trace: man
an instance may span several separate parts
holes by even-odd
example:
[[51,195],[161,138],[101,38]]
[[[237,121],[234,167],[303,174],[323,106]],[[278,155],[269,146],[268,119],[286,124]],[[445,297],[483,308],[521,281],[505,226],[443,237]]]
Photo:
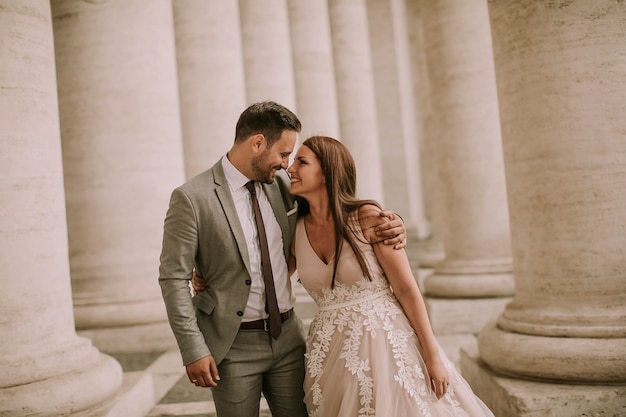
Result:
[[[291,417],[306,416],[303,390],[305,341],[300,321],[293,312],[294,298],[287,270],[287,260],[296,222],[298,202],[289,192],[290,183],[286,170],[301,124],[296,115],[274,101],[252,104],[241,114],[236,126],[235,142],[229,152],[209,170],[205,171],[173,191],[165,221],[159,280],[171,327],[177,340],[189,380],[197,386],[211,387],[218,417],[258,417],[261,392],[265,396],[274,417]],[[266,296],[263,267],[270,263],[279,314],[279,335],[269,332],[266,308]],[[401,221],[393,220],[382,234],[393,243],[403,242],[405,231]],[[206,281],[206,289],[192,298],[188,287],[194,271]],[[262,242],[266,237],[269,262],[262,262]],[[264,225],[257,228],[255,211],[259,213]]]

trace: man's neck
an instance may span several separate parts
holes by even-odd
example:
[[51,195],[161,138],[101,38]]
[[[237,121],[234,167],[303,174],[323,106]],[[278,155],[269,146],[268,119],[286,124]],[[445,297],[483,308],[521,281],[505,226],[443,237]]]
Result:
[[231,164],[242,174],[251,180],[252,178],[251,174],[248,169],[249,163],[249,157],[243,155],[234,148],[230,148],[232,149],[226,154],[226,157]]

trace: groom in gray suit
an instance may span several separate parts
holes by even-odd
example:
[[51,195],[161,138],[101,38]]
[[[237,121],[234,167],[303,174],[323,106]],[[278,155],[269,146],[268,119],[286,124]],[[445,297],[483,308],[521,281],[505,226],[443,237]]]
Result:
[[[236,126],[235,141],[227,155],[210,168],[173,191],[164,224],[163,246],[160,259],[159,280],[171,327],[176,338],[189,379],[197,386],[211,387],[218,417],[258,417],[261,392],[265,396],[274,417],[293,417],[306,416],[303,387],[305,342],[300,320],[292,312],[295,300],[287,270],[287,260],[296,222],[298,207],[297,199],[289,193],[290,183],[286,170],[301,124],[296,115],[274,101],[252,104],[241,114]],[[269,255],[281,324],[280,337],[269,336],[259,237],[250,194],[245,184],[253,180],[269,248]],[[404,240],[405,231],[401,221],[393,220],[382,234],[393,238],[391,244]],[[205,281],[206,289],[191,298],[189,284],[195,270]]]

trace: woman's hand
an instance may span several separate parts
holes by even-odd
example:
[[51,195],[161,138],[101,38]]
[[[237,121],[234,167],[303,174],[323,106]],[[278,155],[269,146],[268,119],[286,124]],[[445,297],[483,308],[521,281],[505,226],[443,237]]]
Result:
[[193,296],[194,295],[205,290],[207,286],[206,282],[203,278],[198,276],[195,268],[193,271],[193,276],[191,281],[191,285],[194,292]]
[[435,356],[426,361],[426,366],[431,380],[431,384],[437,398],[439,399],[444,396],[448,389],[449,381],[449,375],[447,370],[440,356]]

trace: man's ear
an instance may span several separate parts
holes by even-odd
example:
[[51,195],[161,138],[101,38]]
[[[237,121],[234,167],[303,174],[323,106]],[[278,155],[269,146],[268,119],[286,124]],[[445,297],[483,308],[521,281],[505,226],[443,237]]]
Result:
[[251,142],[250,142],[254,152],[262,152],[267,144],[266,140],[263,134],[259,133],[250,137]]

